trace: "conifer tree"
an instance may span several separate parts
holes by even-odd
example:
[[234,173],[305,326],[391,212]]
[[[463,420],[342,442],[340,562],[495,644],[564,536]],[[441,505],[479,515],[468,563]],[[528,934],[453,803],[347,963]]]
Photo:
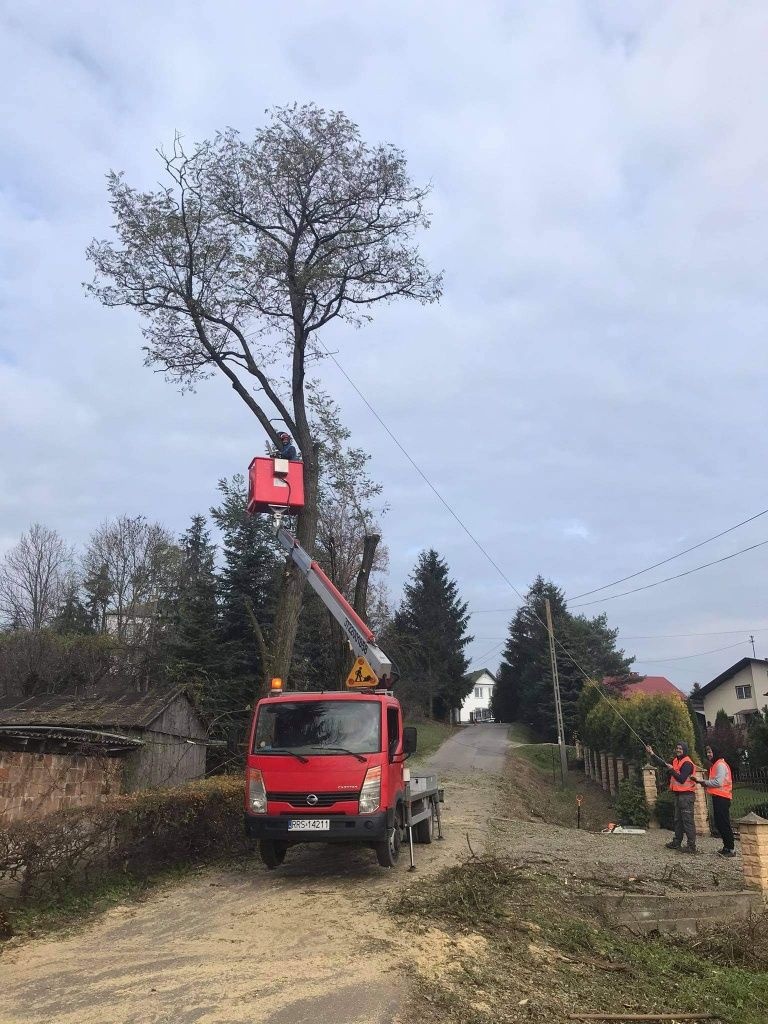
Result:
[[228,703],[239,706],[253,701],[264,688],[271,669],[267,652],[274,611],[281,562],[278,558],[272,534],[272,524],[268,517],[246,515],[247,493],[246,482],[242,475],[237,474],[230,479],[219,481],[220,504],[211,509],[211,516],[222,533],[224,562],[220,575],[220,604],[222,672],[227,681],[223,697]]
[[571,739],[578,719],[578,700],[584,685],[583,671],[593,678],[600,679],[604,676],[624,676],[629,672],[631,660],[615,647],[618,631],[609,627],[605,614],[591,618],[569,614],[563,591],[553,583],[538,575],[529,589],[525,602],[517,611],[511,623],[493,701],[494,715],[503,721],[523,721],[546,738],[557,738],[551,664],[546,626],[545,601],[550,600],[555,636],[562,708],[566,738]]
[[468,664],[464,651],[473,638],[467,634],[468,621],[467,604],[460,599],[456,582],[449,577],[449,567],[434,549],[421,553],[409,581],[405,586],[403,602],[395,615],[389,634],[404,679],[400,685],[410,692],[422,692],[422,708],[433,718],[446,719],[452,709],[459,707],[471,687],[466,678]]
[[170,667],[172,675],[197,688],[203,709],[216,704],[217,677],[222,669],[219,647],[220,624],[217,593],[218,585],[215,568],[215,547],[211,541],[204,515],[194,515],[188,529],[180,540],[181,558],[178,601],[175,626],[170,643]]

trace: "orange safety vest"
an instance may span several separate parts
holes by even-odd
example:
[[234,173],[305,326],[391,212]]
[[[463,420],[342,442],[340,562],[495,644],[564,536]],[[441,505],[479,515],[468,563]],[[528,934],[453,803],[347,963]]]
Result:
[[[692,773],[684,783],[678,782],[673,775],[670,778],[670,789],[674,792],[678,792],[682,793],[695,791],[695,781]],[[678,772],[684,764],[689,763],[693,766],[693,770],[695,773],[695,764],[689,756],[685,755],[684,757],[679,759],[676,756],[672,761],[672,768]]]
[[713,779],[717,773],[716,770],[718,765],[722,763],[726,769],[726,776],[723,785],[718,787],[707,787],[708,793],[712,796],[717,796],[732,800],[733,787],[732,772],[730,767],[726,761],[721,758],[710,767],[709,772],[709,778]]

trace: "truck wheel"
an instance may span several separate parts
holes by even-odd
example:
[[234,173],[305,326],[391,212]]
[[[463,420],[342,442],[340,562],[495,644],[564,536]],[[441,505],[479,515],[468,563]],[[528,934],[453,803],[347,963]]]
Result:
[[414,828],[414,838],[417,843],[427,845],[432,843],[434,831],[434,812],[433,810],[429,817],[417,823]]
[[401,844],[401,834],[399,819],[399,814],[396,818],[394,827],[388,832],[387,840],[375,844],[375,849],[379,866],[393,868],[397,865],[399,859]]
[[282,865],[285,859],[287,848],[287,843],[266,839],[262,839],[259,843],[259,853],[262,861],[268,869],[272,870]]

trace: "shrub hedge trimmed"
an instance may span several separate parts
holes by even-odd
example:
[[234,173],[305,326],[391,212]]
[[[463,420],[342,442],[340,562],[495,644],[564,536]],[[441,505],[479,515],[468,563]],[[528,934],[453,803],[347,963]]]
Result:
[[38,818],[18,821],[0,826],[0,882],[17,883],[20,900],[27,902],[44,896],[52,896],[66,890],[86,889],[99,878],[118,871],[140,879],[158,868],[240,854],[249,849],[242,825],[244,782],[242,776],[222,776],[170,788],[146,791],[116,797],[94,807],[75,808]]

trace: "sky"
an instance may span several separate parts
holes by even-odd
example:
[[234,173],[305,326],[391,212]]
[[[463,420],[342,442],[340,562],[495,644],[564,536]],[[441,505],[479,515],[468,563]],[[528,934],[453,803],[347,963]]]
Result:
[[[377,307],[372,325],[328,330],[323,340],[442,495],[521,594],[539,572],[573,597],[655,563],[767,508],[764,445],[768,435],[766,262],[768,233],[768,7],[762,2],[550,0],[366,4],[297,1],[283,6],[241,0],[49,4],[0,4],[0,555],[36,520],[80,546],[105,517],[142,513],[178,532],[216,501],[216,480],[243,470],[265,442],[253,418],[221,379],[184,396],[143,364],[139,319],[129,311],[104,309],[84,294],[86,245],[111,231],[104,174],[121,169],[135,186],[153,188],[161,176],[156,151],[177,132],[196,142],[229,125],[251,134],[272,105],[309,101],[348,113],[369,142],[391,142],[405,150],[414,181],[431,183],[432,228],[421,236],[421,251],[446,280],[441,304]],[[666,675],[685,690],[752,652],[768,657],[768,546],[627,597],[606,598],[768,540],[768,515],[634,581],[593,595],[583,613],[606,613],[641,672]],[[421,550],[433,546],[445,558],[472,613],[471,666],[495,668],[518,597],[434,496],[330,360],[317,371],[383,485],[393,600]]]

